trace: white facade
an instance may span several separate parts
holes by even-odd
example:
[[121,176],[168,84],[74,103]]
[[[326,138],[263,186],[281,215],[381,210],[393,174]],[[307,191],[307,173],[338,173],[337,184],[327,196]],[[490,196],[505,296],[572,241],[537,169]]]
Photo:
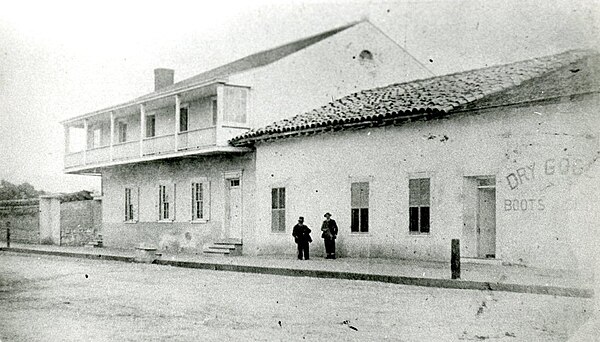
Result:
[[[412,57],[369,22],[360,22],[273,62],[235,74],[231,74],[177,91],[157,94],[68,121],[64,126],[86,130],[87,144],[83,151],[65,154],[66,172],[101,174],[103,191],[103,237],[105,246],[128,247],[145,244],[168,250],[198,252],[215,241],[232,238],[243,242],[244,253],[259,253],[258,243],[263,237],[256,232],[255,170],[255,154],[250,148],[239,148],[228,145],[229,139],[251,129],[295,115],[355,91],[429,76],[428,72]],[[200,222],[194,222],[192,186],[197,182],[211,184],[203,190],[211,195],[208,218]],[[181,129],[182,108],[187,108],[187,129]],[[124,134],[127,141],[119,141]],[[230,214],[234,210],[240,211],[235,215]]]
[[[369,22],[362,22],[315,44],[309,46],[287,57],[261,68],[254,69],[230,77],[230,83],[250,86],[250,128],[257,128],[307,111],[354,92],[386,85],[430,77],[433,75],[423,67],[409,54]],[[363,51],[370,52],[372,59],[360,56]]]
[[[446,119],[323,134],[256,144],[256,204],[257,216],[256,233],[260,238],[257,253],[294,253],[291,229],[298,216],[304,216],[306,224],[313,229],[313,250],[318,253],[323,249],[319,228],[325,212],[331,212],[339,227],[338,252],[341,256],[359,257],[388,257],[429,260],[450,260],[450,239],[460,238],[462,257],[493,257],[507,263],[564,269],[574,267],[575,260],[568,230],[575,229],[566,221],[567,214],[561,206],[561,193],[553,192],[558,185],[577,181],[578,177],[585,177],[586,171],[598,155],[600,124],[597,111],[600,99],[596,96],[588,96],[583,99],[559,103],[545,103],[519,107],[504,107],[455,114]],[[409,233],[409,179],[430,178],[430,232],[426,234]],[[351,183],[369,182],[369,232],[351,232]],[[286,187],[286,211],[287,231],[271,232],[271,188]],[[478,180],[491,177],[495,178],[495,186]]]

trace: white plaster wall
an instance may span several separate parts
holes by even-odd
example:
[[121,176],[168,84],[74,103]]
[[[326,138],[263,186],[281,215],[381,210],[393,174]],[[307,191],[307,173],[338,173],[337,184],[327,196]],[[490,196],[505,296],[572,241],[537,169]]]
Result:
[[[230,83],[250,86],[249,99],[249,123],[252,128],[260,127],[281,119],[294,116],[327,103],[333,100],[357,91],[400,82],[429,77],[429,73],[402,49],[368,22],[363,22],[306,48],[269,65],[230,77]],[[360,61],[359,54],[364,50],[369,50],[373,55],[373,61]]]
[[[565,237],[570,225],[559,223],[565,212],[554,207],[553,186],[579,176],[580,171],[562,174],[545,174],[543,166],[547,160],[567,158],[580,161],[580,165],[589,165],[598,152],[598,97],[574,102],[488,110],[429,122],[417,122],[398,127],[374,128],[282,140],[257,145],[257,234],[264,237],[258,253],[294,253],[294,245],[290,233],[297,216],[304,216],[308,225],[317,231],[325,211],[331,212],[340,226],[339,249],[341,254],[349,256],[379,256],[436,260],[449,260],[451,238],[463,238],[464,176],[496,175],[497,257],[504,261],[543,267],[570,268],[574,262],[572,249]],[[408,178],[424,174],[431,178],[431,235],[417,236],[408,234]],[[370,180],[370,232],[366,234],[350,234],[350,182]],[[288,230],[283,234],[270,232],[270,188],[285,185],[287,198],[286,222]],[[512,190],[506,177],[518,169],[533,164],[537,173]],[[504,201],[513,199],[542,201],[545,209],[505,210]],[[322,249],[322,240],[316,239],[312,249],[319,253]]]
[[[254,153],[239,156],[225,155],[192,159],[168,160],[118,167],[106,170],[103,174],[103,237],[107,246],[120,247],[132,247],[142,244],[154,245],[162,249],[176,251],[199,252],[208,244],[227,236],[224,226],[225,205],[224,201],[225,187],[223,172],[242,170],[243,221],[242,234],[245,248],[252,249],[253,235],[249,231],[254,225]],[[210,182],[210,220],[205,223],[191,223],[191,183],[194,178],[207,177]],[[175,206],[175,220],[171,222],[158,222],[158,183],[172,184],[176,185]],[[124,187],[139,187],[139,221],[135,223],[124,223]]]
[[60,223],[61,219],[60,200],[58,197],[40,197],[39,208],[40,212],[39,216],[40,238],[40,243],[60,245],[61,241],[60,229],[61,229]]

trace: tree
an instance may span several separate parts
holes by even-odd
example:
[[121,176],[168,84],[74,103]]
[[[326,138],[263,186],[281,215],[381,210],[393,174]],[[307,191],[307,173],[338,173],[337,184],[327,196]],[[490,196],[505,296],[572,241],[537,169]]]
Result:
[[36,198],[42,195],[46,193],[40,190],[36,190],[32,185],[26,182],[19,185],[13,184],[3,179],[0,183],[0,200],[8,200],[21,199]]

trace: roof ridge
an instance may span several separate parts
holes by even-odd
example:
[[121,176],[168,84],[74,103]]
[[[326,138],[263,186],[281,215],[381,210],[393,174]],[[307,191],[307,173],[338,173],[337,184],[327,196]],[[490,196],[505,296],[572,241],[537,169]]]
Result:
[[[202,76],[218,72],[236,64],[240,64],[265,55],[269,53],[277,52],[290,48],[294,51],[283,51],[282,55],[271,60],[261,61],[256,65],[229,73],[226,75],[231,75],[248,70],[270,64],[280,59],[295,53],[334,35],[365,21],[364,19],[357,21],[353,21],[344,25],[322,32],[298,39],[291,41],[244,56],[210,69],[206,70],[195,75],[179,81],[162,89],[141,96],[135,99],[140,99],[167,89],[176,89],[180,86],[184,86],[192,84],[204,78]],[[300,48],[292,48],[295,45],[300,45]]]
[[233,142],[250,139],[250,141],[264,134],[278,134],[282,132],[310,129],[327,125],[346,124],[369,120],[412,113],[446,113],[467,104],[520,85],[526,82],[538,79],[547,74],[557,71],[598,54],[594,49],[574,49],[555,54],[503,64],[490,66],[388,85],[355,92],[334,100],[326,104],[295,116],[278,121],[266,126],[251,130],[231,140]]

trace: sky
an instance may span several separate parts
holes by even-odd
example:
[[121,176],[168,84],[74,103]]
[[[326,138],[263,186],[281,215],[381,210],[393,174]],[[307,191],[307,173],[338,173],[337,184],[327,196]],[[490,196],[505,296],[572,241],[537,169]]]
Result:
[[522,60],[556,53],[575,48],[592,48],[600,51],[600,2],[596,0],[562,0],[550,1],[528,0],[320,1],[173,1],[167,2],[116,1],[88,2],[59,0],[48,2],[22,0],[0,5],[0,178],[15,183],[29,182],[39,189],[56,192],[100,189],[100,177],[69,175],[63,174],[64,134],[60,121],[123,102],[153,91],[153,69],[160,67],[175,69],[175,82],[247,55],[366,18],[410,53],[436,75]]

